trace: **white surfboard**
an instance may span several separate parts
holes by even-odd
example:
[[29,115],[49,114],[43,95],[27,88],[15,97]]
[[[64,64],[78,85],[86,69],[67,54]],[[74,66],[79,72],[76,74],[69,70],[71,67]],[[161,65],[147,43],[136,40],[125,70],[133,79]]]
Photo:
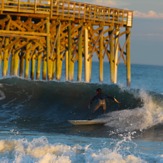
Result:
[[68,120],[68,122],[74,125],[104,125],[106,122],[98,120]]

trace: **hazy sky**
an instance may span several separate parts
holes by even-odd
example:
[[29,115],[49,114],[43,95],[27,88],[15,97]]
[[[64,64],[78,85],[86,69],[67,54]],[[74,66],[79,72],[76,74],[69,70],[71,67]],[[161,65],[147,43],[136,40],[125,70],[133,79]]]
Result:
[[104,5],[109,7],[113,7],[132,10],[134,11],[134,15],[133,26],[131,32],[131,63],[146,64],[159,65],[163,65],[163,0],[76,0],[82,2],[92,3],[100,5]]

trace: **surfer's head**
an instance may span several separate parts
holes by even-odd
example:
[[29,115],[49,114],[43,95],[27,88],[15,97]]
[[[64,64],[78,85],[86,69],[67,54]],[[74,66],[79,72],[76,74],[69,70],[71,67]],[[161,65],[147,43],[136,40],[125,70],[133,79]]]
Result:
[[96,91],[97,93],[101,93],[102,91],[102,89],[101,88],[97,88]]

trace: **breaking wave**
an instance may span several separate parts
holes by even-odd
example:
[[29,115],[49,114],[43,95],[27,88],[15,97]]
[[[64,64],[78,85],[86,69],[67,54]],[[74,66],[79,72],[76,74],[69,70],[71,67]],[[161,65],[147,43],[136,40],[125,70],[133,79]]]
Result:
[[[47,82],[39,81],[31,81],[25,80],[18,78],[7,78],[0,80],[1,87],[0,88],[0,114],[1,124],[5,124],[7,127],[12,126],[19,128],[27,128],[31,130],[38,130],[54,131],[62,132],[63,128],[65,132],[76,132],[75,127],[73,128],[68,122],[68,120],[73,119],[87,119],[91,116],[95,119],[107,122],[103,128],[110,130],[114,129],[115,132],[129,132],[137,130],[141,131],[147,129],[151,128],[155,126],[162,126],[163,122],[163,95],[152,92],[146,92],[142,90],[125,88],[116,85],[112,85],[91,83],[60,82],[52,81]],[[91,109],[88,109],[88,105],[90,100],[95,93],[96,87],[101,87],[105,93],[115,97],[120,101],[120,105],[118,105],[112,101],[107,101],[107,114],[102,115],[102,110],[97,111],[93,116],[92,111],[94,106],[92,105]],[[66,128],[72,129],[71,131]],[[92,132],[93,135],[96,132]]]

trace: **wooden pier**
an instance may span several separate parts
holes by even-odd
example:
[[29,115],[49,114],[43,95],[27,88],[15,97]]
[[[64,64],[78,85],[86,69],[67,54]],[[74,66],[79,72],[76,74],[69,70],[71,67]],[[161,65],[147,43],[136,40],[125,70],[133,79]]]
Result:
[[[52,79],[61,80],[62,75],[65,75],[65,80],[70,81],[74,80],[74,73],[75,63],[77,63],[77,80],[82,81],[83,75],[85,82],[90,82],[91,80],[93,56],[94,57],[98,58],[99,64],[99,81],[103,83],[104,56],[110,65],[110,77],[111,83],[117,83],[117,71],[118,65],[122,60],[126,66],[126,74],[127,84],[129,87],[131,80],[130,55],[130,39],[133,16],[133,12],[132,11],[96,5],[65,0],[0,0],[0,62],[2,74],[3,76],[14,75],[26,78],[26,79],[47,80],[54,80]],[[63,64],[65,64],[65,74],[63,74]]]

